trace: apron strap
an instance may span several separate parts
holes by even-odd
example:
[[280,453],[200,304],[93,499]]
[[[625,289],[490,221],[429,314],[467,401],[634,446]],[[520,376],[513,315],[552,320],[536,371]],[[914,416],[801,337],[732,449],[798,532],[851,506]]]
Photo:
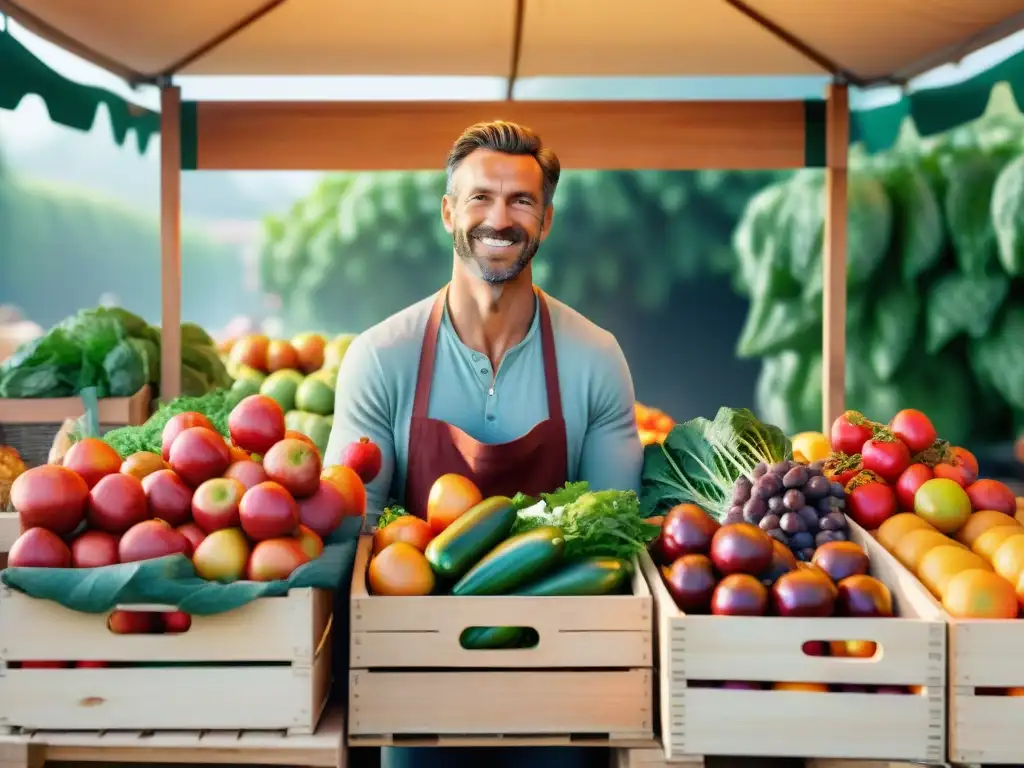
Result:
[[422,344],[413,404],[413,418],[426,418],[427,416],[439,332],[448,286],[446,285],[437,295],[427,322]]
[[553,330],[546,298],[542,291],[535,286],[535,291],[539,301],[541,338],[546,390],[547,394],[549,419],[560,421],[564,420],[561,397]]

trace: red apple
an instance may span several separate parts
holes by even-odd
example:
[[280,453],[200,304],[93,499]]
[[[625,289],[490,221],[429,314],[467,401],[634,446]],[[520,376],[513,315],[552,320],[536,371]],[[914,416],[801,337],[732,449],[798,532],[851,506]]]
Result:
[[214,531],[239,526],[239,504],[247,489],[239,480],[228,478],[213,478],[202,483],[196,490],[192,499],[192,516],[194,521],[203,532],[208,534]]
[[772,597],[775,610],[780,616],[814,617],[827,617],[832,615],[836,597],[836,587],[820,569],[800,568],[780,576],[772,588]]
[[707,613],[716,583],[716,578],[711,561],[705,554],[690,554],[679,557],[670,567],[662,568],[667,588],[680,610],[690,613]]
[[73,568],[89,568],[102,567],[119,563],[118,547],[119,537],[107,532],[99,530],[86,530],[73,541],[70,548]]
[[721,527],[713,535],[710,547],[710,557],[717,570],[723,574],[743,573],[756,576],[766,570],[771,563],[773,555],[772,538],[758,527],[748,523],[736,523]]
[[43,528],[35,527],[27,530],[19,536],[11,546],[8,555],[8,567],[17,567],[65,568],[70,567],[72,562],[71,553],[67,545],[54,533]]
[[88,503],[87,521],[91,527],[120,535],[134,525],[150,517],[146,495],[141,481],[132,475],[116,473],[101,477],[90,491]]
[[736,573],[727,576],[721,580],[715,589],[711,601],[711,613],[715,615],[740,616],[759,616],[765,614],[768,603],[768,591],[758,578],[748,574]]
[[708,554],[713,536],[720,528],[719,524],[697,505],[688,503],[675,506],[666,515],[662,525],[659,548],[668,562],[673,562],[684,554]]
[[187,632],[190,628],[191,624],[191,618],[190,614],[180,611],[174,611],[160,614],[162,621],[163,632],[169,634],[175,634]]
[[119,545],[119,558],[122,563],[141,561],[176,554],[187,554],[191,546],[186,537],[163,520],[146,520],[134,526],[122,535]]
[[175,527],[187,522],[191,516],[192,490],[172,469],[160,469],[146,476],[142,481],[142,487],[145,492],[150,513],[152,517],[164,520]]
[[195,550],[207,535],[193,522],[189,522],[177,527],[177,529],[188,541],[190,545],[190,550],[186,553],[190,558]]
[[310,561],[309,557],[302,549],[297,541],[291,538],[273,538],[261,541],[255,546],[250,556],[246,573],[249,580],[266,582],[286,579],[299,567]]
[[247,489],[267,480],[267,475],[262,465],[259,463],[250,459],[233,462],[224,473],[224,477],[231,478],[239,481]]
[[171,446],[178,435],[187,429],[201,427],[216,433],[216,428],[204,414],[197,412],[184,412],[172,416],[165,425],[161,435],[162,445],[162,457],[165,461],[169,460]]
[[222,436],[218,433],[203,427],[192,427],[183,431],[175,437],[171,446],[168,462],[173,470],[190,486],[194,488],[211,478],[222,476],[231,462],[230,451]]
[[240,503],[239,512],[241,526],[247,536],[256,541],[288,536],[294,534],[301,522],[298,505],[283,485],[268,480],[246,491]]
[[322,554],[324,546],[321,538],[313,531],[305,525],[300,525],[295,537],[300,547],[311,560],[317,558]]
[[286,431],[284,413],[280,405],[273,399],[263,395],[256,394],[245,398],[232,409],[228,421],[229,433],[234,444],[252,453],[265,454],[274,444],[283,439]]
[[893,617],[893,603],[891,593],[886,585],[874,577],[862,574],[857,574],[846,577],[838,583],[838,593],[837,604],[839,615],[855,617]]
[[320,484],[321,461],[317,450],[301,440],[285,439],[273,445],[263,457],[263,467],[269,479],[283,486],[294,498],[299,499],[311,496],[316,492]]
[[322,538],[329,535],[341,524],[345,516],[346,508],[346,501],[342,492],[336,484],[324,479],[320,479],[318,489],[313,495],[298,502],[301,522]]

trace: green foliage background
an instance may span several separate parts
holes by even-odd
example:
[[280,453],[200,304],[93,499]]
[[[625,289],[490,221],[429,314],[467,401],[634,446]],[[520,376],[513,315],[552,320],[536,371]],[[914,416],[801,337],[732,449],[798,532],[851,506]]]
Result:
[[[888,420],[899,408],[914,407],[929,413],[941,435],[955,442],[1009,440],[1024,424],[1024,119],[1018,114],[993,114],[970,126],[929,141],[910,141],[875,157],[853,156],[849,186],[848,243],[847,405],[877,420]],[[788,431],[821,428],[821,264],[823,225],[823,172],[802,171],[761,191],[750,203],[735,236],[739,287],[751,300],[737,353],[764,362],[756,389],[759,414]]]

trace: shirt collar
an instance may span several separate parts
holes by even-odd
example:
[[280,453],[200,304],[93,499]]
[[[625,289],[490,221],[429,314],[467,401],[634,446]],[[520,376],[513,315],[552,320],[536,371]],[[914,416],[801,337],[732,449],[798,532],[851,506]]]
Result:
[[[467,346],[458,336],[450,319],[447,303],[445,300],[441,323],[441,332],[454,342],[460,351],[467,356],[474,355],[479,353]],[[517,353],[528,345],[535,338],[539,337],[540,330],[540,318],[539,297],[535,296],[535,309],[532,321],[527,333],[521,341],[506,352],[506,356]]]

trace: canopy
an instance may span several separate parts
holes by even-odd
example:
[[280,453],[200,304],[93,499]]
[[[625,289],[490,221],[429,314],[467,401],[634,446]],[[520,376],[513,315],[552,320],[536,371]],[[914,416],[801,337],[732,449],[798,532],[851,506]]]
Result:
[[1024,6],[1020,0],[673,0],[491,0],[455,11],[426,0],[177,0],[166,2],[113,0],[0,0],[0,9],[38,35],[133,82],[155,82],[172,75],[475,75],[508,77],[561,76],[754,75],[825,74],[837,76],[853,86],[900,83],[1024,28]]
[[7,30],[0,28],[0,72],[5,73],[0,79],[0,109],[15,110],[26,95],[38,95],[45,104],[50,117],[55,123],[81,131],[89,131],[93,125],[100,106],[105,105],[109,114],[115,142],[122,146],[130,133],[134,131],[138,150],[144,154],[152,137],[160,131],[160,119],[158,114],[128,101],[104,89],[73,82],[51,69],[33,54]]

